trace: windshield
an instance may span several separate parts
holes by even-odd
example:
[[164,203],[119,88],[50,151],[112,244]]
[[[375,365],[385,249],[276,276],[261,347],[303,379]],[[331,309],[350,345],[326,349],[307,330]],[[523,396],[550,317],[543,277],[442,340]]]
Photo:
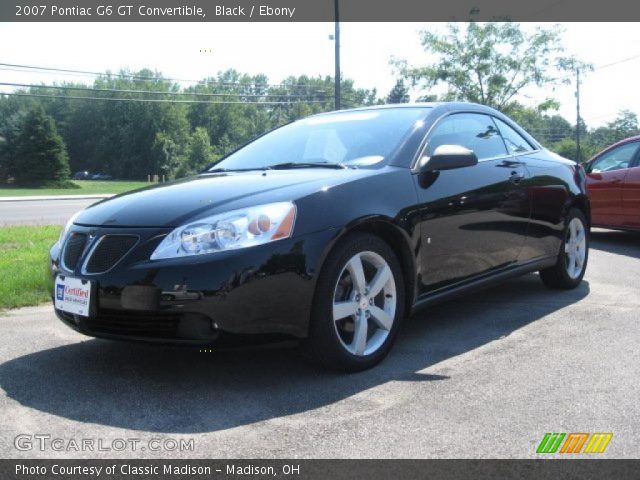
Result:
[[209,171],[222,170],[262,169],[274,166],[287,166],[292,168],[306,166],[337,164],[356,167],[373,168],[383,165],[407,136],[411,134],[427,115],[429,107],[353,111],[315,116],[298,121],[275,130],[261,137],[215,164]]

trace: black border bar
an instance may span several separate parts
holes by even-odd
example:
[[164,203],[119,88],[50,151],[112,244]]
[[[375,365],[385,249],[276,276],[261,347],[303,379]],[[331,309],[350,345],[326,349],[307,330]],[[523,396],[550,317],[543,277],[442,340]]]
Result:
[[[202,22],[289,22],[334,21],[334,0],[80,0],[1,0],[0,5],[0,22],[93,22],[171,22],[175,21]],[[640,2],[632,0],[611,0],[605,1],[581,0],[339,0],[341,22],[382,22],[491,21],[499,20],[548,22],[589,21],[640,21]]]
[[[197,480],[228,479],[232,478],[316,480],[401,479],[486,480],[518,478],[535,480],[610,479],[623,480],[636,479],[640,468],[640,460],[557,459],[525,460],[300,460],[293,459],[283,460],[167,460],[23,460],[0,460],[0,477],[4,480],[20,479],[25,480],[42,479],[75,480],[79,479],[128,480],[164,479],[171,480],[190,479]],[[54,465],[59,469],[77,469],[71,474],[55,474]],[[209,468],[208,473],[197,473],[198,468]],[[34,469],[34,474],[24,473],[24,468]],[[139,469],[144,473],[132,474],[133,468]],[[166,473],[165,466],[169,466],[174,473]],[[244,469],[242,475],[237,474],[238,467]],[[231,466],[235,469],[231,474],[228,470]],[[101,472],[96,476],[98,466]]]

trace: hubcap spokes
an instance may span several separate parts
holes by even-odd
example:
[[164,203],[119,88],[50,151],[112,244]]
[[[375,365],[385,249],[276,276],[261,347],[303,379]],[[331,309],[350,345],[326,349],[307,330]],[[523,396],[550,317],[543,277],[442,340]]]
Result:
[[567,273],[571,279],[575,279],[579,277],[583,269],[586,256],[586,234],[584,226],[578,218],[575,218],[570,221],[564,248]]
[[333,322],[341,342],[346,349],[351,353],[359,356],[368,355],[376,351],[385,341],[392,327],[395,316],[396,302],[395,282],[391,269],[385,260],[378,253],[366,251],[356,254],[348,261],[340,275],[334,294],[333,313]]

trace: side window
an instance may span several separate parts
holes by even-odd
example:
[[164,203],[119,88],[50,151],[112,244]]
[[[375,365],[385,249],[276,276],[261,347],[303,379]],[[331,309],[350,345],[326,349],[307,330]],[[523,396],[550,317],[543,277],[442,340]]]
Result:
[[598,158],[591,164],[590,171],[595,173],[611,171],[628,168],[633,160],[636,151],[638,147],[638,143],[634,142],[635,143],[629,143],[616,148],[604,154]]
[[528,141],[515,130],[504,122],[497,118],[493,118],[503,138],[507,148],[510,154],[518,154],[526,152],[533,151],[533,148]]
[[434,127],[427,142],[426,155],[430,157],[439,145],[459,145],[474,151],[479,160],[500,156],[508,154],[496,126],[488,115],[469,113],[460,113],[447,116]]

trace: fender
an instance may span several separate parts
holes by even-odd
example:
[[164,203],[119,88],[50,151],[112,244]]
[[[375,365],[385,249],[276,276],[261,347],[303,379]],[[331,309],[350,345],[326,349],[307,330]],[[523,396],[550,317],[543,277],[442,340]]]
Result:
[[407,311],[410,311],[416,297],[417,279],[417,263],[416,250],[418,246],[419,236],[414,240],[407,231],[398,225],[392,218],[382,215],[367,215],[354,220],[343,227],[335,229],[335,233],[317,262],[315,269],[314,283],[322,269],[328,256],[333,250],[337,243],[352,233],[361,232],[368,232],[380,237],[391,246],[398,256],[404,276],[405,289],[407,301]]

